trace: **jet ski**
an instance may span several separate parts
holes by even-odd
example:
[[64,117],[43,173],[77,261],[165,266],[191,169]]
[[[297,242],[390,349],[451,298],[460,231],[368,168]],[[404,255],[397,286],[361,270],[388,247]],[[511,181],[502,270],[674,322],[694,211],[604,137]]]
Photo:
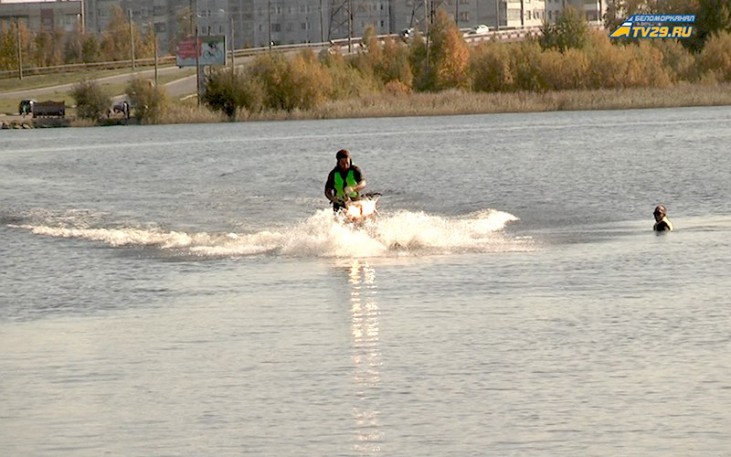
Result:
[[362,223],[368,220],[375,218],[378,212],[377,209],[377,204],[379,199],[382,194],[378,193],[367,193],[362,195],[360,199],[348,201],[344,207],[339,212],[346,222],[355,223]]

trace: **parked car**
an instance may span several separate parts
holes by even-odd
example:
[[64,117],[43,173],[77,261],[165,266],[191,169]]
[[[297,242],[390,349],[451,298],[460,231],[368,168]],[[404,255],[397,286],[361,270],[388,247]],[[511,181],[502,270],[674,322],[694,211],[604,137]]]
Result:
[[32,99],[24,99],[20,101],[19,106],[19,115],[25,116],[25,115],[33,113],[32,112],[33,106],[36,101]]
[[489,32],[489,27],[483,24],[481,24],[472,28],[468,33],[470,35],[479,35],[484,34]]
[[64,118],[66,109],[65,101],[63,100],[59,101],[47,100],[39,102],[34,101],[31,110],[33,118]]

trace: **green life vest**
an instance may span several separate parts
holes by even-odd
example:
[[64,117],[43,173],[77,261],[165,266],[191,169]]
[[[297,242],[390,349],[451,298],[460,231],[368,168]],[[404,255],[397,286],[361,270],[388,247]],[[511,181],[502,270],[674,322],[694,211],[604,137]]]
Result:
[[336,198],[341,201],[345,201],[347,197],[352,198],[358,198],[358,192],[353,192],[346,197],[344,189],[347,186],[354,187],[358,184],[355,179],[353,170],[351,168],[348,172],[344,181],[341,174],[339,170],[334,174],[334,185],[336,193]]

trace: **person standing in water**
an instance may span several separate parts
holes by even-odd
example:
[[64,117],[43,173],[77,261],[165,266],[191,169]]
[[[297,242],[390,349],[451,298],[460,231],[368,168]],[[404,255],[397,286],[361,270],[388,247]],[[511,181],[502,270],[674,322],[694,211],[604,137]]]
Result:
[[347,202],[360,199],[360,191],[366,187],[366,181],[359,167],[353,165],[349,151],[342,149],[336,153],[337,164],[330,172],[327,178],[324,192],[326,197],[332,203],[335,213],[346,206]]
[[653,227],[653,230],[657,232],[672,231],[673,227],[667,216],[667,210],[665,206],[660,203],[655,209],[653,213],[656,222]]

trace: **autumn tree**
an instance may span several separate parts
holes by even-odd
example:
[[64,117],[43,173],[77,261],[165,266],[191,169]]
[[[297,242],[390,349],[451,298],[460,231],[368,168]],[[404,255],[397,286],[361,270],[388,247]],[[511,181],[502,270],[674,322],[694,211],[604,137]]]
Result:
[[17,51],[18,47],[16,23],[11,23],[10,27],[4,26],[0,30],[0,70],[6,70],[17,69],[18,65],[17,58]]
[[130,60],[132,57],[132,46],[134,42],[134,58],[152,57],[154,43],[150,40],[143,40],[138,27],[133,22],[131,25],[128,18],[119,6],[115,6],[113,10],[112,17],[107,28],[102,34],[100,48],[104,59],[114,61]]
[[470,72],[473,78],[472,85],[473,90],[481,92],[496,92],[507,91],[511,89],[513,85],[513,78],[511,67],[510,51],[507,45],[499,43],[487,43],[479,46],[473,52],[470,63]]
[[[604,24],[606,29],[611,30],[615,29],[628,17],[635,14],[647,13],[652,12],[647,0],[608,0],[606,11],[604,17]],[[653,3],[658,3],[659,0],[653,0]]]
[[510,71],[513,79],[513,90],[541,91],[545,88],[540,69],[540,61],[541,49],[538,43],[529,40],[514,44],[511,48],[510,58],[510,63],[511,67]]
[[402,84],[410,90],[413,85],[413,73],[409,64],[407,48],[392,38],[388,37],[384,39],[381,62],[378,73],[382,81],[388,83],[396,81]]
[[0,30],[0,69],[5,70],[18,70],[18,49],[20,48],[23,67],[35,66],[33,55],[35,51],[33,36],[24,22],[14,21],[4,25]]
[[70,33],[66,34],[63,46],[63,60],[65,64],[79,63],[83,62],[83,58],[81,34],[78,30]]
[[428,91],[438,91],[452,88],[465,89],[469,86],[469,79],[467,71],[470,54],[468,46],[462,37],[456,25],[444,10],[439,9],[429,30],[428,53],[424,62],[425,67],[418,82],[418,89]]
[[710,74],[719,82],[731,82],[731,33],[723,31],[710,37],[706,43],[704,48],[698,57],[700,71]]
[[152,82],[138,77],[129,81],[125,91],[130,103],[134,109],[135,116],[140,122],[153,124],[160,121],[170,107],[170,101],[166,91]]
[[77,113],[80,118],[87,119],[95,121],[102,118],[111,105],[111,99],[96,81],[81,81],[72,88],[71,94],[75,101],[77,108]]
[[571,49],[581,49],[586,45],[589,32],[588,24],[577,10],[571,6],[566,6],[555,24],[544,23],[539,41],[543,49],[555,49],[561,52]]
[[100,48],[100,44],[96,36],[92,34],[85,34],[82,39],[82,59],[84,63],[88,63],[97,62],[101,60]]
[[266,91],[266,97],[265,106],[272,109],[291,111],[298,109],[305,110],[315,108],[329,98],[332,90],[333,82],[330,74],[318,60],[311,50],[304,50],[289,59],[280,53],[269,53],[256,58],[252,67],[252,76],[260,80]]
[[307,110],[317,107],[327,100],[331,91],[332,81],[329,75],[319,63],[314,53],[310,50],[304,50],[292,58],[289,62],[289,70],[286,75],[285,86],[288,90],[287,91],[288,106],[292,109],[296,108]]
[[695,23],[696,27],[695,40],[690,41],[693,50],[700,50],[712,36],[716,36],[724,32],[731,32],[731,5],[728,0],[698,0],[698,7],[696,21]]
[[425,83],[428,79],[428,72],[429,68],[427,60],[429,56],[427,50],[427,42],[421,33],[417,30],[411,38],[408,46],[409,50],[408,55],[408,61],[413,73],[414,88],[421,91],[426,85]]
[[361,73],[370,79],[377,79],[376,73],[381,64],[382,56],[381,45],[373,27],[369,25],[365,28],[361,42],[362,44],[355,56],[349,59],[352,66],[356,68]]
[[367,79],[374,79],[382,86],[393,81],[397,81],[410,89],[413,83],[413,76],[408,61],[408,49],[401,41],[397,41],[391,37],[387,37],[382,40],[377,37],[374,27],[370,26],[365,29],[363,39],[363,49],[356,57],[353,64]]
[[264,106],[265,90],[260,81],[250,75],[249,71],[237,72],[233,74],[226,69],[214,70],[208,81],[202,101],[215,111],[221,111],[232,120],[236,119],[236,114],[239,109],[244,109],[250,112],[260,112]]
[[319,60],[324,69],[332,82],[330,89],[330,98],[333,100],[341,100],[362,97],[375,92],[379,89],[379,83],[376,79],[372,77],[372,73],[365,74],[361,71],[340,53],[332,53],[325,51],[320,54]]

